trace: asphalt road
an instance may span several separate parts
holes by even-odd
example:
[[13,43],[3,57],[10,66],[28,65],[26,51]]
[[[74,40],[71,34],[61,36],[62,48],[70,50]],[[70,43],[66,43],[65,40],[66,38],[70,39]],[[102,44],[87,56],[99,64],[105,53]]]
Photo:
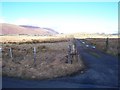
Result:
[[85,64],[87,66],[85,71],[81,74],[82,73],[79,73],[76,75],[59,78],[57,78],[50,80],[36,80],[38,81],[32,80],[21,80],[16,78],[12,78],[4,77],[2,79],[2,87],[5,88],[117,88],[118,86],[118,58],[114,56],[109,55],[98,50],[93,46],[86,44],[87,43],[81,40],[76,40],[77,44],[77,46],[79,53]]

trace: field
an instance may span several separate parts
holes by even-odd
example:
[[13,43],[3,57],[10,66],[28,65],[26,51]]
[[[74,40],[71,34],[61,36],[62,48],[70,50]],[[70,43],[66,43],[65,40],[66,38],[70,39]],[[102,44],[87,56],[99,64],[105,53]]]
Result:
[[[29,36],[27,37],[28,36],[21,38],[16,38],[10,39],[10,38],[6,40],[7,39],[3,39],[2,43],[5,43],[3,44],[2,45],[2,70],[3,76],[17,77],[25,79],[47,79],[64,76],[73,74],[84,69],[84,66],[81,59],[81,63],[78,63],[77,56],[78,55],[74,55],[72,63],[68,63],[68,45],[72,45],[73,43],[70,41],[73,39],[67,38],[47,38],[46,40],[44,36],[44,40],[39,37],[30,38]],[[6,37],[3,38],[6,38],[10,37],[12,38],[14,36],[10,36]],[[22,41],[24,38],[24,42]],[[17,41],[17,42],[15,41],[16,39]],[[15,36],[18,37],[20,36]],[[34,50],[35,48],[35,52]]]
[[108,53],[112,55],[118,55],[120,52],[118,52],[120,47],[118,45],[118,38],[115,36],[109,36],[108,40],[108,44],[106,47],[106,40],[107,40],[105,35],[103,36],[97,36],[94,38],[89,35],[75,36],[77,35],[67,35],[47,36],[29,36],[23,35],[19,36],[0,36],[2,48],[2,55],[0,60],[2,69],[3,76],[18,77],[26,79],[47,79],[64,76],[73,74],[79,71],[82,71],[85,67],[81,59],[79,60],[82,62],[78,63],[78,57],[76,53],[73,57],[72,55],[72,64],[68,63],[68,46],[71,45],[71,47],[74,43],[73,42],[73,37],[77,38],[78,39],[84,39],[85,41],[86,42],[93,45],[94,46],[98,49],[106,53]]
[[36,42],[34,43],[43,42],[51,42],[49,43],[53,42],[66,41],[70,39],[70,38],[74,38],[73,37],[64,35],[54,36],[36,36],[22,35],[10,35],[12,36],[8,35],[4,35],[6,36],[0,36],[0,42],[4,44],[7,43],[32,43]]
[[[84,39],[87,43],[91,44],[97,48],[99,50],[109,54],[114,55],[116,56],[120,54],[120,48],[118,44],[119,39],[118,41],[119,37],[118,35],[103,34],[91,34],[85,33],[81,34],[77,33],[79,34],[74,34],[74,37],[77,39]],[[108,45],[106,45],[106,41],[108,37]]]
[[107,42],[107,38],[88,38],[84,40],[86,40],[86,42],[87,42],[95,46],[96,46],[96,48],[100,50],[109,54],[117,56],[120,52],[119,53],[120,49],[119,51],[120,48],[118,44],[118,38],[108,38],[108,40]]

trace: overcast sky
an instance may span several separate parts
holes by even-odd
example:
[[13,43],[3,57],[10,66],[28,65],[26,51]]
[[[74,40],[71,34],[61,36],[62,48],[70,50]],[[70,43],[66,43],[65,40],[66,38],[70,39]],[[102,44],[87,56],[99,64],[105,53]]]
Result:
[[118,3],[116,2],[2,2],[1,7],[0,22],[2,22],[20,25],[32,25],[42,27],[46,27],[51,28],[61,33],[75,33],[80,32],[99,33],[117,33],[118,31]]

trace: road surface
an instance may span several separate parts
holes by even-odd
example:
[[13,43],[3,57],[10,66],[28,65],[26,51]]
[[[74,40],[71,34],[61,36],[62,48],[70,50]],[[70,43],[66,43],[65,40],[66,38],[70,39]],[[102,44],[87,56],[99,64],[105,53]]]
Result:
[[3,88],[117,88],[118,86],[118,58],[114,56],[109,55],[98,50],[93,46],[87,44],[82,40],[76,40],[77,44],[77,47],[79,51],[79,53],[85,64],[87,66],[85,71],[81,74],[82,73],[79,73],[76,75],[64,77],[52,79],[53,80],[36,80],[38,81],[32,80],[21,80],[16,78],[12,78],[4,77],[1,79],[3,80],[2,83]]

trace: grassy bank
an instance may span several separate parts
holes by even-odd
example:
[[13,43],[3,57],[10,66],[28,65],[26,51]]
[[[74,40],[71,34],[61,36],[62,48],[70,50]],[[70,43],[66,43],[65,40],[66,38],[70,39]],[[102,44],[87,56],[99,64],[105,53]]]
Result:
[[[71,42],[67,42],[70,40],[67,41],[63,41],[48,43],[50,42],[42,43],[44,42],[35,43],[31,42],[33,43],[12,44],[11,43],[3,44],[2,59],[2,70],[3,76],[16,77],[27,79],[48,79],[52,78],[65,76],[70,75],[79,71],[83,70],[84,66],[81,59],[81,63],[78,63],[76,58],[75,57],[72,64],[67,63],[68,58],[67,53],[68,55],[68,45],[72,44]],[[36,54],[34,59],[34,55],[33,50],[35,46],[36,50]],[[12,58],[10,55],[10,47],[12,52]]]

